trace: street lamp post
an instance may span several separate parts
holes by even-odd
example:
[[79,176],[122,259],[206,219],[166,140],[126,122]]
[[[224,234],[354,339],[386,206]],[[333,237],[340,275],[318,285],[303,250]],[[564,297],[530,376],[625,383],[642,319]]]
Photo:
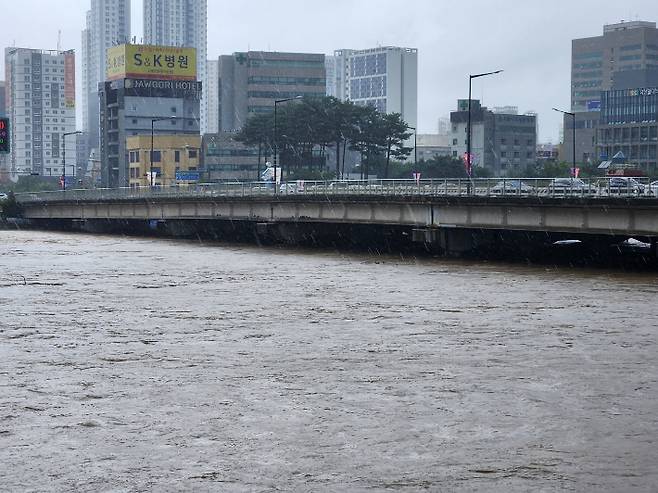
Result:
[[[154,125],[156,122],[170,120],[175,120],[178,118],[174,116],[168,117],[157,117],[151,119],[151,141],[150,160],[149,179],[150,187],[153,188],[154,184],[153,168],[154,150]],[[161,160],[162,162],[162,155]]]
[[296,97],[282,99],[274,101],[274,134],[273,138],[274,150],[273,148],[274,155],[273,160],[274,174],[273,178],[274,182],[274,193],[277,194],[277,159],[278,153],[277,130],[277,106],[278,104],[298,99],[302,99],[302,96],[294,96]]
[[562,110],[555,108],[551,108],[555,111],[572,117],[573,126],[572,133],[572,174],[576,175],[575,174],[576,166],[576,116],[575,112],[570,112]]
[[469,180],[468,186],[470,190],[472,177],[471,142],[471,112],[472,90],[472,83],[473,79],[484,77],[486,76],[498,74],[503,72],[503,70],[498,70],[496,71],[478,74],[474,74],[469,75],[469,85],[468,108],[467,137],[467,172]]
[[66,189],[66,137],[72,135],[77,135],[83,133],[80,131],[76,131],[74,132],[64,133],[62,138],[63,148],[63,157],[62,161],[63,165],[62,172],[62,190],[65,191]]
[[418,162],[417,157],[417,129],[416,127],[408,126],[408,128],[413,130],[414,132],[414,164],[415,170],[417,173],[417,166]]

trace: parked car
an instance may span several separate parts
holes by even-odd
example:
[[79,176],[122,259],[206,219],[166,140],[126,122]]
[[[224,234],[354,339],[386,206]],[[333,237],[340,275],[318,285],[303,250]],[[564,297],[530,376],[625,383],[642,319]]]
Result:
[[651,194],[655,197],[658,197],[658,181],[653,181],[655,182],[651,182],[650,186],[650,190]]
[[0,200],[6,200],[8,199],[8,195],[5,193],[0,193]]
[[293,183],[281,183],[279,188],[279,192],[282,194],[293,194],[298,192],[297,184]]
[[645,193],[646,186],[634,178],[630,177],[611,177],[601,181],[600,186],[601,190],[610,194],[637,194],[637,195]]
[[547,190],[550,194],[555,195],[581,194],[596,193],[597,191],[595,186],[578,178],[556,178],[547,188]]
[[527,184],[520,180],[516,179],[511,179],[509,180],[505,180],[498,182],[495,186],[490,189],[490,193],[497,194],[530,194],[535,192],[535,188]]

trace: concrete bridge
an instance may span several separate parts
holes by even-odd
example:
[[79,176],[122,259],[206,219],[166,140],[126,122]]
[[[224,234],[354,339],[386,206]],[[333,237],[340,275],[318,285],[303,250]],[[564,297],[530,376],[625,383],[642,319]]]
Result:
[[276,191],[258,184],[248,186],[239,184],[188,189],[136,190],[91,190],[17,195],[25,218],[37,224],[70,223],[92,231],[111,224],[137,227],[148,224],[175,225],[180,232],[191,234],[199,224],[225,224],[250,226],[261,234],[291,235],[302,226],[318,235],[333,228],[366,226],[402,232],[417,242],[436,244],[445,249],[466,250],[472,247],[468,231],[519,231],[549,234],[557,238],[604,236],[618,238],[641,238],[655,245],[658,234],[658,200],[652,196],[635,194],[567,193],[556,194],[515,192],[498,194],[490,188],[486,191],[479,185],[444,180],[430,183],[389,182],[357,185],[351,188],[338,188],[330,183],[307,185],[302,189],[292,191],[284,187]]

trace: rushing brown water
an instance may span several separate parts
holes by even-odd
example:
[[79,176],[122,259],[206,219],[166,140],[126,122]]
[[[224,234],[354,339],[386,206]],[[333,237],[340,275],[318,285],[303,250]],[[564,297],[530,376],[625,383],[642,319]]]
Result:
[[0,231],[0,491],[658,491],[658,281],[651,275],[424,260],[414,260],[119,237]]

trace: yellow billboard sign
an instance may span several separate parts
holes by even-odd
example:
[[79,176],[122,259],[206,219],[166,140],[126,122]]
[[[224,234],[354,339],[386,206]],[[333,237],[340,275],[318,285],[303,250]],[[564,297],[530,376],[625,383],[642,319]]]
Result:
[[171,80],[196,80],[197,73],[196,66],[196,49],[164,46],[146,45],[134,45],[126,44],[107,49],[107,80],[129,78]]

